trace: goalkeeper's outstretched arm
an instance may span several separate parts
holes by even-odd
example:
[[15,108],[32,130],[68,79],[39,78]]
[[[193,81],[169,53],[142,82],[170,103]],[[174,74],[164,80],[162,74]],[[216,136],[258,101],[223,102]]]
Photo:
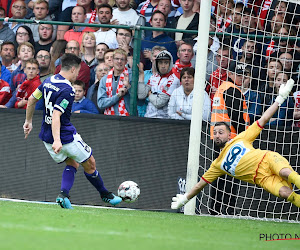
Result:
[[173,197],[172,200],[171,208],[173,209],[177,209],[181,207],[187,203],[188,201],[201,192],[201,191],[207,184],[201,177],[201,180],[194,186],[190,192],[183,195],[181,194],[177,194],[176,197]]
[[258,121],[259,125],[262,127],[270,120],[278,109],[281,104],[286,100],[290,93],[292,89],[294,84],[294,80],[293,79],[289,79],[286,84],[282,84],[280,87],[279,91],[279,95],[276,98],[274,103],[266,110],[262,116]]

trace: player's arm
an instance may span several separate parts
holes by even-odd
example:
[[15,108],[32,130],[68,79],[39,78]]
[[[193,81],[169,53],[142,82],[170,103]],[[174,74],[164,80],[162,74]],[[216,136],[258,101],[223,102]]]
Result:
[[194,186],[190,192],[183,195],[181,194],[177,194],[176,197],[173,197],[172,200],[171,208],[173,209],[177,209],[185,205],[188,201],[201,192],[203,188],[207,185],[207,182],[206,182],[201,178],[199,182]]
[[28,136],[32,129],[32,120],[36,104],[38,100],[38,99],[31,95],[28,100],[26,111],[26,118],[23,126],[25,137],[26,140]]
[[52,133],[54,141],[52,145],[52,148],[53,150],[56,154],[59,153],[62,148],[62,145],[60,137],[60,131],[61,125],[60,118],[62,114],[63,113],[58,110],[54,109],[53,111],[52,118]]
[[282,84],[280,87],[279,91],[279,95],[276,97],[275,101],[264,113],[258,121],[259,126],[264,127],[264,126],[273,116],[278,109],[281,104],[286,100],[289,95],[289,94],[292,89],[294,84],[294,80],[293,79],[289,79],[286,84]]

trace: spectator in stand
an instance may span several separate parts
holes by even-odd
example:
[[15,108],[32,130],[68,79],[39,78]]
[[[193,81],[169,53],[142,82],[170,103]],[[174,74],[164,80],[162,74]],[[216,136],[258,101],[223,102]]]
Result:
[[227,81],[228,79],[228,67],[231,59],[230,54],[230,48],[225,45],[221,47],[220,48],[217,53],[216,58],[218,66],[218,67],[210,76],[209,82],[206,86],[206,91],[210,97],[212,102],[216,91],[222,83],[223,81]]
[[[152,31],[152,35],[147,37],[142,41],[141,46],[141,50],[144,54],[145,61],[144,68],[145,69],[150,69],[151,67],[151,63],[149,59],[151,54],[151,50],[155,45],[163,46],[171,53],[172,57],[172,58],[175,62],[177,59],[177,48],[175,42],[172,38],[168,36],[162,31]],[[151,26],[157,28],[164,28],[166,24],[166,17],[161,11],[157,10],[153,12],[152,17],[150,21]],[[173,61],[172,64],[174,63]]]
[[41,82],[42,82],[47,78],[53,75],[53,72],[52,72],[50,67],[51,57],[49,52],[45,50],[40,50],[36,55],[36,60],[38,61],[39,67],[40,72],[39,73]]
[[[174,22],[176,21],[175,16],[176,11],[173,8],[171,0],[159,0],[159,2],[155,10],[158,10],[162,12],[167,18],[167,20],[165,28],[173,28],[174,26]],[[145,36],[150,36],[152,32],[151,30],[145,30]],[[174,33],[172,32],[166,32],[167,35],[171,37],[172,37]],[[150,23],[146,21],[145,26],[150,27],[151,27]]]
[[93,32],[86,32],[83,36],[81,46],[81,57],[82,61],[86,63],[89,66],[90,70],[90,81],[89,86],[91,86],[95,81],[95,68],[98,64],[98,61],[95,56],[96,40],[95,36]]
[[55,72],[55,68],[59,65],[60,61],[60,57],[64,54],[66,48],[67,42],[68,41],[62,40],[55,40],[50,49],[51,60],[50,65],[51,72]]
[[4,107],[4,106],[9,100],[12,96],[12,92],[9,83],[5,81],[1,78],[2,76],[2,65],[0,61],[0,107]]
[[244,79],[244,77],[250,77],[250,72],[246,64],[241,63],[232,61],[229,66],[228,76],[230,79],[230,81],[224,81],[217,90],[214,96],[213,100],[211,120],[211,138],[213,138],[213,129],[216,122],[224,121],[230,126],[231,130],[231,138],[233,138],[238,134],[246,129],[249,125],[250,120],[249,116],[247,112],[247,107],[244,96],[241,90]]
[[23,83],[26,79],[26,74],[24,70],[26,61],[33,58],[35,53],[34,48],[32,44],[28,42],[24,42],[19,45],[17,52],[18,58],[21,62],[17,69],[16,70],[12,72],[11,84],[10,85],[13,92],[17,89],[19,85]]
[[241,25],[241,21],[243,13],[243,11],[245,7],[243,3],[241,2],[236,2],[234,8],[232,12],[232,19],[231,24],[227,27],[225,31],[229,33],[240,33],[242,27]]
[[132,68],[133,58],[133,48],[129,45],[131,45],[132,37],[132,31],[130,30],[119,28],[118,30],[117,28],[117,33],[116,37],[118,44],[118,48],[120,48],[124,50],[127,54],[127,66],[128,68]]
[[38,26],[39,38],[40,38],[37,43],[36,41],[34,45],[35,49],[36,54],[37,53],[41,50],[45,50],[50,52],[50,49],[53,43],[53,25],[49,24],[41,24]]
[[[3,24],[3,21],[0,21],[0,44],[1,44],[6,41],[13,41],[15,38],[15,33],[9,28],[7,24]],[[5,12],[4,8],[0,7],[0,18],[4,18],[5,16]]]
[[21,84],[17,91],[16,97],[15,108],[22,109],[26,109],[27,105],[28,99],[31,95],[41,83],[39,73],[39,65],[36,59],[32,58],[25,62],[24,72],[27,76],[25,81]]
[[24,25],[20,26],[19,26],[16,32],[16,35],[14,41],[16,50],[18,49],[19,45],[25,42],[28,42],[34,46],[34,42],[33,35],[31,30],[28,26]]
[[[64,36],[64,40],[68,41],[74,40],[78,42],[81,45],[83,35],[87,32],[94,32],[94,30],[92,28],[88,27],[77,26],[73,26],[73,28],[65,32]],[[85,23],[86,15],[86,11],[84,7],[82,6],[75,6],[72,10],[72,16],[71,14],[72,22],[75,23]]]
[[[257,25],[258,27],[258,21],[257,16],[254,10],[250,8],[244,8],[243,13],[241,20],[241,28],[239,32],[237,32],[241,34],[254,35],[263,35],[263,33],[262,32],[258,30]],[[232,39],[231,44],[232,49],[233,47],[232,54],[233,59],[237,60],[240,55],[242,47],[247,38],[243,38],[234,36]],[[261,42],[257,43],[256,42],[257,51],[261,51],[262,49]]]
[[283,72],[290,74],[291,78],[296,82],[298,81],[298,78],[299,72],[296,72],[297,68],[299,65],[299,58],[295,60],[294,59],[292,53],[288,52],[282,52],[284,53],[280,53],[279,58],[280,61],[283,66]]
[[242,53],[238,61],[242,63],[244,63],[250,68],[251,76],[252,79],[250,88],[254,90],[258,90],[258,86],[259,76],[261,72],[260,67],[260,57],[257,52],[256,48],[256,44],[255,40],[253,40],[247,39],[244,43],[241,49]]
[[110,115],[129,116],[130,108],[130,86],[131,78],[127,69],[125,66],[127,61],[127,55],[125,51],[121,49],[116,49],[113,53],[113,68],[109,71],[107,75],[102,78],[98,90],[98,107],[101,109],[105,109],[104,114],[106,115]]
[[[81,23],[92,23],[95,21],[96,17],[96,11],[93,11],[91,7],[91,1],[93,0],[77,0],[77,3],[73,2],[72,4],[68,6],[61,12],[59,17],[59,21],[66,22],[70,22],[74,20],[72,20],[73,10],[75,7],[79,7],[79,6],[84,8],[84,19]],[[63,39],[64,37],[65,32],[67,32],[70,28],[69,26],[61,25],[58,26],[57,40]]]
[[[292,126],[293,120],[294,103],[293,99],[290,95],[281,105],[277,112],[276,112],[270,120],[266,125],[280,126],[284,126],[284,129]],[[279,89],[281,84],[285,84],[288,80],[289,78],[288,74],[281,72],[277,72],[274,82],[273,88],[273,92],[268,97],[264,99],[263,106],[264,110],[271,106],[271,105],[270,101],[274,101],[275,99],[274,94],[278,94]]]
[[117,20],[117,24],[119,24],[131,26],[139,25],[144,26],[146,21],[144,16],[138,14],[135,10],[130,7],[130,0],[116,0],[117,9],[116,7],[113,11],[113,18]]
[[138,87],[138,99],[144,99],[149,98],[149,102],[147,106],[147,110],[145,116],[149,118],[168,118],[168,103],[171,95],[174,90],[180,86],[180,81],[175,75],[172,71],[173,63],[173,59],[171,53],[166,50],[159,52],[155,60],[155,66],[157,70],[157,73],[151,76],[146,86],[143,82],[139,82]]
[[232,11],[234,7],[234,1],[232,0],[219,0],[218,4],[217,17],[216,15],[217,23],[217,27],[216,31],[219,32],[224,32],[230,25],[232,21]]
[[[65,0],[47,0],[49,4],[49,10],[48,14],[51,18],[53,21],[57,21],[58,19],[59,14],[62,12],[62,2],[68,2]],[[27,14],[25,18],[28,19],[29,19],[34,16],[33,10],[34,6],[35,0],[25,0],[25,2],[27,6]]]
[[109,49],[105,51],[104,56],[104,60],[105,64],[109,66],[111,70],[111,68],[112,68],[114,64],[113,57],[114,53],[114,49]]
[[98,61],[95,57],[96,40],[95,36],[93,32],[87,32],[83,35],[81,45],[81,52],[82,56],[81,59],[88,65],[91,70],[95,68],[97,66],[98,62]]
[[7,41],[3,43],[2,42],[0,54],[3,66],[5,66],[8,71],[13,72],[17,67],[13,62],[13,61],[15,57],[15,47],[14,43],[10,41]]
[[260,87],[260,98],[262,103],[263,111],[263,112],[267,109],[265,108],[267,104],[270,104],[273,99],[273,95],[275,94],[275,83],[276,75],[283,70],[283,66],[277,58],[270,58],[267,65],[266,72],[261,74],[261,77],[259,85]]
[[75,96],[74,101],[72,107],[72,112],[75,113],[84,113],[97,114],[99,113],[97,108],[93,102],[87,98],[85,96],[86,92],[85,87],[85,83],[79,80],[77,80],[71,85],[74,87],[75,91]]
[[[109,48],[114,49],[118,47],[118,43],[116,39],[116,34],[114,30],[109,28],[105,28],[101,27],[96,33],[95,31],[96,40],[96,44],[103,43],[108,44]],[[112,12],[112,7],[108,4],[101,4],[98,9],[98,15],[99,23],[102,24],[110,24],[112,17],[113,17]]]
[[191,60],[193,57],[194,56],[193,47],[191,44],[187,43],[183,43],[179,46],[178,50],[177,55],[179,59],[176,61],[172,69],[172,71],[176,76],[179,80],[180,77],[180,74],[183,68],[190,67],[192,67]]
[[[173,119],[186,120],[191,120],[192,113],[193,95],[195,69],[190,67],[186,67],[181,70],[180,76],[180,80],[181,86],[175,89],[171,95],[170,100],[168,104],[168,112],[169,118]],[[206,121],[210,121],[211,103],[210,99],[208,94],[204,91],[203,107],[203,111],[202,120]]]
[[12,5],[13,5],[15,1],[19,1],[17,0],[10,0],[12,1],[8,0],[1,0],[0,3],[0,8],[1,6],[4,10],[5,14],[5,16],[7,16],[11,18],[13,16],[11,12],[12,10]]
[[[21,0],[16,0],[12,5],[11,11],[12,15],[11,19],[24,19],[24,16],[25,18],[27,12],[26,9],[26,4],[25,2]],[[24,25],[24,23],[20,22],[8,22],[8,25],[11,30],[16,34],[16,32],[19,26]]]
[[[80,80],[84,82],[86,85],[86,89],[87,91],[89,87],[90,75],[90,69],[86,63],[82,61],[81,60],[81,64],[79,73],[76,80]],[[68,42],[66,46],[65,53],[69,53],[74,54],[79,57],[80,51],[80,47],[78,42],[74,40],[72,40]],[[60,72],[61,68],[61,63],[56,67],[55,72],[55,74],[58,74]]]
[[20,64],[16,70],[12,72],[10,86],[13,93],[12,92],[12,96],[9,101],[9,102],[6,103],[4,107],[7,108],[12,108],[15,106],[17,90],[22,83],[26,80],[26,74],[24,71],[25,64],[28,59],[34,58],[34,48],[32,44],[28,42],[21,43],[17,50],[18,59],[20,60]]
[[160,0],[146,0],[138,5],[137,12],[138,12],[143,16],[146,18],[146,24],[147,22],[149,23],[153,13],[156,9],[158,5],[159,1]]
[[[162,46],[154,46],[151,51],[151,55],[150,59],[152,66],[153,67],[149,70],[146,70],[144,71],[142,62],[139,65],[139,84],[144,83],[146,86],[151,76],[156,74],[157,72],[155,65],[155,60],[157,56],[161,51],[166,50],[166,48]],[[147,98],[143,99],[139,99],[137,100],[137,104],[138,116],[140,117],[144,117],[147,107],[149,100],[150,99]]]
[[105,51],[109,49],[110,48],[106,45],[108,44],[102,43],[98,43],[100,44],[96,45],[95,57],[98,61],[99,64],[99,62],[104,60],[104,55]]
[[[54,69],[50,67],[51,59],[50,52],[49,52],[45,50],[40,50],[36,55],[36,59],[38,62],[40,71],[39,76],[40,74],[40,80],[42,84],[44,81],[45,80],[53,75]],[[44,108],[44,104],[43,100],[39,100],[36,105],[35,109],[38,110],[43,110]]]
[[87,98],[91,100],[96,106],[100,114],[102,114],[104,113],[104,109],[101,110],[98,106],[97,101],[97,95],[100,82],[102,78],[106,75],[107,75],[110,70],[110,66],[106,65],[104,61],[101,62],[99,62],[95,69],[96,77],[96,81],[90,87],[87,93]]
[[[248,114],[250,119],[250,123],[252,123],[256,120],[262,115],[262,108],[261,103],[260,96],[257,90],[254,90],[249,87],[252,86],[251,80],[252,81],[253,81],[253,77],[251,77],[251,68],[248,64],[244,64],[246,65],[246,70],[242,80],[241,91],[243,94],[245,98],[246,104],[248,108]],[[240,63],[244,63],[242,62],[240,61]]]
[[[30,19],[31,20],[35,20],[36,22],[43,21],[52,21],[51,17],[48,15],[49,11],[49,5],[48,1],[44,0],[38,0],[34,3],[33,12],[35,16]],[[35,42],[38,42],[40,38],[39,30],[39,26],[38,23],[31,23],[26,25],[32,30],[33,36]],[[58,27],[54,26],[52,28],[52,40],[55,40],[56,36],[56,32],[57,28]]]
[[[175,22],[173,24],[173,28],[177,29],[186,30],[198,30],[199,20],[199,13],[197,13],[193,12],[193,8],[194,2],[196,0],[181,0],[180,2],[183,10],[183,14],[181,16],[177,17],[176,18]],[[178,47],[180,45],[182,41],[187,42],[193,45],[195,44],[195,40],[193,39],[198,35],[194,34],[176,32],[174,38]]]

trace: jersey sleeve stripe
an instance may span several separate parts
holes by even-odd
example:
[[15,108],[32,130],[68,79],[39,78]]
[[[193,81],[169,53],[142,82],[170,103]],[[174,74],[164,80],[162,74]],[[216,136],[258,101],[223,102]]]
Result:
[[32,94],[32,95],[35,99],[40,100],[42,97],[42,92],[37,88]]
[[259,124],[258,120],[256,121],[258,126],[262,129],[265,128],[263,127]]
[[206,183],[211,184],[211,182],[207,181],[205,178],[201,177]]
[[56,109],[63,113],[66,111],[61,107],[59,105],[55,104],[54,107]]

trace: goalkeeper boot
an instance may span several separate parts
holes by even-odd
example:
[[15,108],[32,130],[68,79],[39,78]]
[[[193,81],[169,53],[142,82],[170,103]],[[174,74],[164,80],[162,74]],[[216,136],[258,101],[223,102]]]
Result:
[[62,208],[69,209],[73,209],[73,208],[69,199],[69,195],[67,195],[63,192],[61,193],[60,193],[56,199],[56,201]]
[[115,195],[111,192],[107,192],[109,193],[101,194],[101,196],[102,200],[107,203],[109,203],[114,206],[118,204],[122,201],[122,197],[121,199],[120,197]]

